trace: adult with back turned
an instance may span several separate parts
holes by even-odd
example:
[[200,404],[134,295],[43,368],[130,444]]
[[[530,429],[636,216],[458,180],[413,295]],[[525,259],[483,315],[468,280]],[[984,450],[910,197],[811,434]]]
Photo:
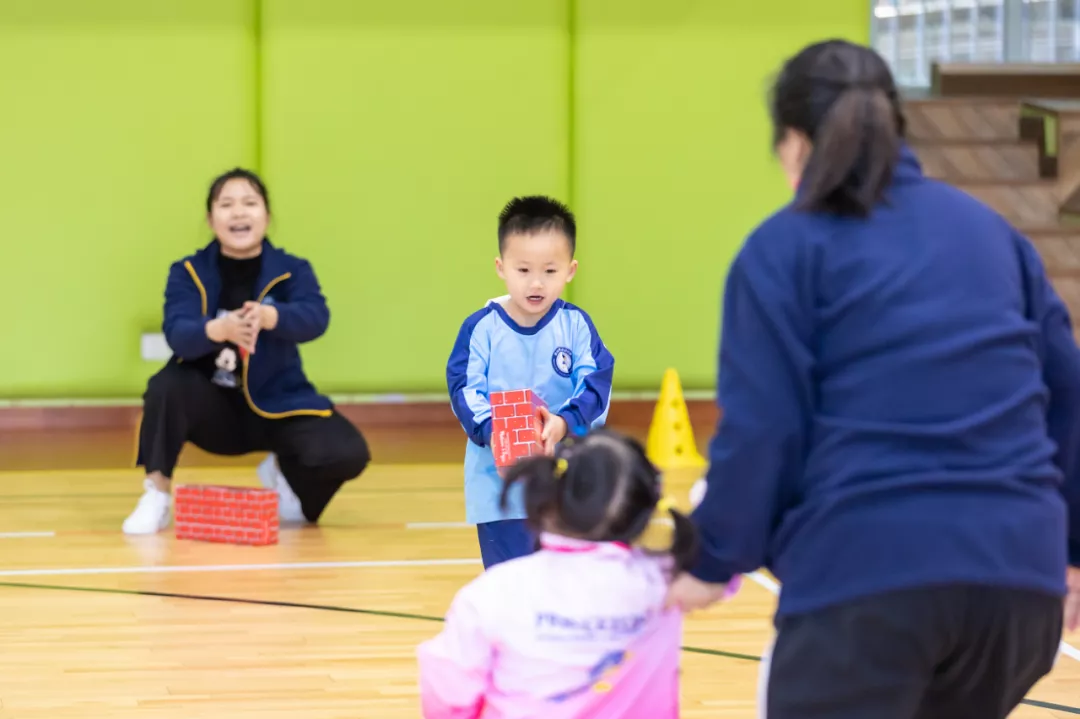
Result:
[[771,99],[775,149],[795,191],[795,199],[754,230],[732,264],[724,295],[717,398],[724,415],[711,442],[707,489],[694,515],[704,547],[690,571],[676,579],[668,600],[690,610],[718,601],[726,581],[765,565],[782,581],[771,659],[763,665],[765,715],[770,719],[843,717],[985,719],[1005,717],[1054,663],[1064,623],[1076,627],[1080,594],[1080,421],[1080,359],[1068,315],[1031,244],[998,214],[954,187],[926,178],[904,137],[905,123],[888,65],[871,50],[839,40],[809,46],[784,65]]

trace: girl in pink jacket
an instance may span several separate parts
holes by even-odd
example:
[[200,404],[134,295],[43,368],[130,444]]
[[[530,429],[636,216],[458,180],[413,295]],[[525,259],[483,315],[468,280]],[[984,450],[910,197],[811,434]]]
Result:
[[[671,573],[689,564],[696,550],[696,535],[688,519],[661,500],[660,476],[636,441],[599,429],[559,450],[554,457],[534,457],[517,464],[507,475],[502,501],[517,481],[523,484],[528,522],[540,535],[538,552],[493,567],[459,591],[450,607],[443,632],[418,648],[423,717],[429,719],[677,719],[679,712],[679,660],[682,624],[680,612],[663,609]],[[674,541],[669,553],[658,555],[632,546],[648,527],[657,509],[668,509],[674,521]]]

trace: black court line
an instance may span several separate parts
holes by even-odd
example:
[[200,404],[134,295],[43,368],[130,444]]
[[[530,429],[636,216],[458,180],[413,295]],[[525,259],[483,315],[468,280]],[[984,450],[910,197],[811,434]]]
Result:
[[[358,608],[267,600],[261,600],[207,595],[198,595],[138,590],[76,586],[48,585],[28,583],[0,582],[0,587],[47,590],[73,591],[134,596],[141,596],[223,602],[228,603],[308,609],[382,617],[406,619],[440,623],[444,621],[442,617],[418,614],[373,610]],[[758,656],[697,647],[683,646],[682,652],[759,662],[763,659]],[[1076,707],[1034,700],[1024,699],[1021,704],[1073,714],[1080,715],[1080,707]]]

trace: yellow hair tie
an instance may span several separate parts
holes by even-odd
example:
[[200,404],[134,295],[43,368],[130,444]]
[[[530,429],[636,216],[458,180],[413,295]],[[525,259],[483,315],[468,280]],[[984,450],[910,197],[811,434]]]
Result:
[[670,497],[664,497],[659,500],[656,506],[656,510],[659,512],[670,512],[677,507],[674,499]]
[[559,458],[556,463],[554,474],[557,479],[561,479],[563,475],[566,471],[568,467],[568,461],[564,458]]

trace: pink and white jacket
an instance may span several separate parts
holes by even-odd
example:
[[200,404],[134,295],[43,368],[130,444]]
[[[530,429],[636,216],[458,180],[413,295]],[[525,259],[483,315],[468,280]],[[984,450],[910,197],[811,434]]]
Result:
[[494,566],[458,592],[448,612],[442,633],[418,647],[422,712],[424,719],[674,719],[679,716],[679,666],[682,620],[680,612],[662,610],[669,580],[666,560],[618,543],[594,543],[543,533],[540,552]]

